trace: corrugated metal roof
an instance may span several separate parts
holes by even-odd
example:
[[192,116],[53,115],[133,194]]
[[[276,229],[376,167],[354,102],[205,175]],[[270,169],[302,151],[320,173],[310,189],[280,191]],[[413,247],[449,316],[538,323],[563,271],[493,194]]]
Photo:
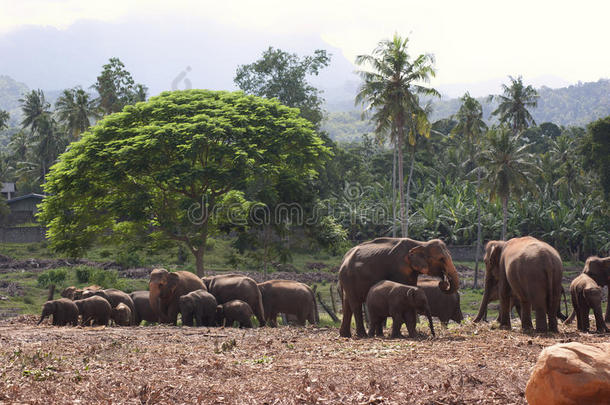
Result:
[[26,195],[10,199],[11,200],[7,200],[7,204],[9,204],[26,199],[32,198],[42,200],[45,196],[40,194],[32,193]]

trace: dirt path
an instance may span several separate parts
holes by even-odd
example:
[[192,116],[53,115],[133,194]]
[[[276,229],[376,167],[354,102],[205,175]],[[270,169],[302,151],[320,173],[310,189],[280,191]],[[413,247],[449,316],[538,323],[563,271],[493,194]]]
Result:
[[[367,339],[361,340],[339,338],[336,329],[265,328],[252,330],[160,327],[112,328],[60,328],[34,325],[35,317],[25,316],[0,323],[0,402],[57,403],[214,403],[222,404],[258,403],[404,403],[423,404],[524,403],[524,387],[541,348],[562,341],[598,342],[607,340],[607,336],[587,335],[574,332],[546,336],[526,335],[515,330],[510,332],[489,329],[489,325],[464,325],[442,330],[438,324],[438,338],[414,340]],[[423,334],[428,328],[421,326]]]

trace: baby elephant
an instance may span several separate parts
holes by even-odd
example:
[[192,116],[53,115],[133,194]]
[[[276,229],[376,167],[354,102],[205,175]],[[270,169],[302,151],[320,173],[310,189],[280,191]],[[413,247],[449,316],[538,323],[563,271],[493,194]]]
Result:
[[198,326],[214,326],[216,321],[216,314],[217,302],[214,296],[205,290],[203,289],[199,289],[182,296],[179,299],[179,307],[183,326],[193,326],[193,319],[194,317]]
[[412,339],[417,336],[416,329],[417,311],[427,316],[432,336],[435,336],[431,313],[425,293],[419,288],[385,280],[379,282],[370,288],[366,300],[366,305],[369,316],[370,324],[369,336],[372,337],[376,335],[383,336],[383,327],[386,317],[391,316],[393,320],[391,338],[398,338],[403,337],[400,331],[402,324],[406,323],[409,335]]
[[418,288],[424,291],[433,317],[438,317],[443,327],[447,327],[449,320],[452,320],[459,323],[464,319],[460,306],[460,297],[457,291],[451,294],[444,293],[439,287],[439,281],[435,280],[419,280],[417,284]]
[[41,317],[38,323],[39,325],[47,316],[53,315],[52,325],[56,326],[63,326],[71,324],[75,327],[78,323],[79,310],[72,300],[65,298],[60,298],[62,299],[48,301],[43,305]]
[[589,310],[593,309],[596,322],[597,332],[609,332],[604,320],[602,310],[602,289],[589,275],[582,273],[572,281],[570,286],[570,290],[573,307],[577,318],[577,327],[579,331],[588,332],[589,328]]
[[112,308],[111,313],[111,318],[115,323],[116,325],[121,326],[129,326],[131,321],[132,315],[131,311],[129,307],[123,303],[119,303],[116,307]]
[[97,325],[107,325],[111,316],[111,305],[107,300],[99,296],[91,296],[91,297],[73,301],[77,306],[81,316],[82,316],[81,325],[88,325],[92,322]]
[[250,306],[246,302],[239,300],[232,300],[222,305],[218,305],[216,315],[217,321],[220,326],[227,326],[229,327],[233,325],[236,320],[239,324],[239,328],[252,328],[251,318],[254,314]]

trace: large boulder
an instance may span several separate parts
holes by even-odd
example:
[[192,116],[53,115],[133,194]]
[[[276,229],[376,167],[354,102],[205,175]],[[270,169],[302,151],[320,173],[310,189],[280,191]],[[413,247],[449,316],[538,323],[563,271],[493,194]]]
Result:
[[559,405],[568,404],[572,405],[610,403],[610,343],[604,343],[587,345],[573,342],[572,343],[558,344],[545,348],[540,354],[526,387],[526,399],[530,405],[549,404]]

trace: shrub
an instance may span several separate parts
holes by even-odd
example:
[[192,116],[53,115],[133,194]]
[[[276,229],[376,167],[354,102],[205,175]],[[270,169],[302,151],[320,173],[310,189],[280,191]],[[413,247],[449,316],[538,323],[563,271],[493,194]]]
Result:
[[126,268],[130,268],[143,267],[142,259],[138,253],[134,251],[120,251],[116,257],[116,261],[121,267]]
[[75,269],[76,277],[79,283],[87,283],[90,281],[91,275],[95,270],[93,268],[85,266],[77,266]]
[[126,284],[125,280],[120,279],[116,270],[107,270],[99,269],[94,271],[90,274],[89,281],[90,283],[98,285],[105,289],[110,288],[114,288],[122,290],[124,289]]
[[111,256],[112,255],[112,251],[107,249],[102,249],[99,253],[100,257],[105,258],[107,258]]
[[59,285],[65,281],[67,277],[67,273],[66,269],[62,268],[57,269],[49,270],[39,275],[37,281],[40,288],[45,288],[53,284]]

